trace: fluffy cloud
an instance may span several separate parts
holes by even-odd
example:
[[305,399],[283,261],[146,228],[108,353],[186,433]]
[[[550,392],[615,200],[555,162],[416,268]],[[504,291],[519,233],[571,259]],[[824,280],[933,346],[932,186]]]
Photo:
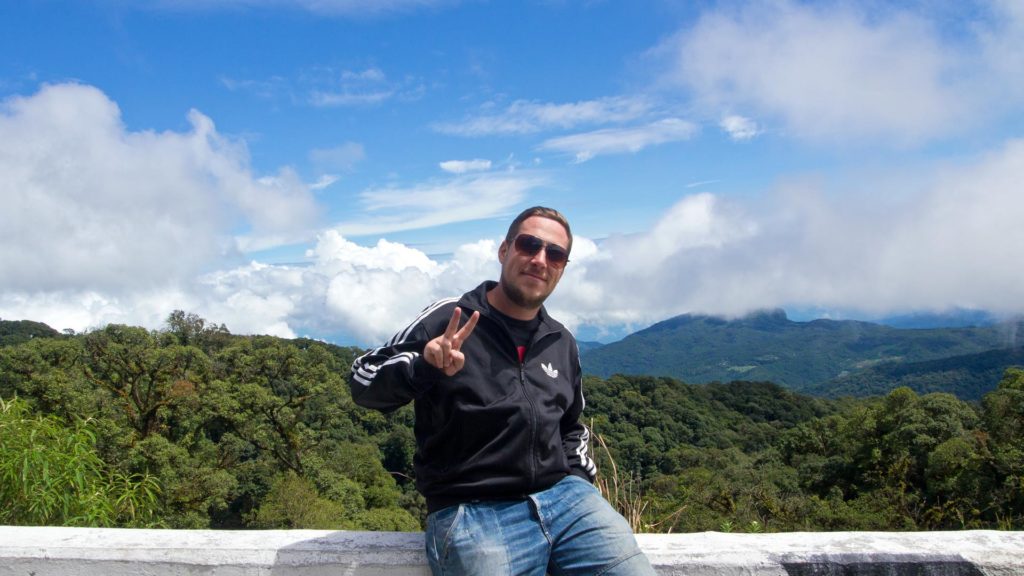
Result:
[[[0,318],[34,318],[58,328],[81,330],[115,321],[158,328],[172,309],[195,311],[240,333],[268,333],[283,336],[316,333],[338,333],[368,341],[394,329],[428,299],[446,296],[492,274],[497,251],[493,240],[459,248],[452,263],[438,264],[417,250],[385,241],[363,249],[331,230],[321,233],[307,266],[284,266],[253,262],[238,267],[236,247],[254,250],[314,235],[319,210],[307,186],[288,168],[266,177],[252,173],[244,144],[219,135],[210,119],[195,111],[189,113],[190,129],[184,132],[130,131],[123,125],[117,105],[94,87],[68,84],[43,87],[37,94],[5,100],[0,121]],[[445,182],[404,189],[370,189],[360,197],[368,218],[348,224],[348,228],[401,229],[504,214],[545,178],[536,174],[510,172],[459,177]],[[359,147],[347,146],[321,154],[326,162],[358,157]]]
[[[502,225],[496,224],[494,236],[459,247],[451,257],[435,258],[413,247],[382,240],[371,246],[357,245],[348,236],[508,215],[546,180],[543,174],[516,171],[465,175],[418,186],[364,190],[357,208],[365,217],[319,233],[303,267],[225,260],[225,250],[237,229],[285,236],[311,230],[317,209],[306,186],[288,169],[266,178],[252,173],[244,146],[218,134],[209,119],[193,111],[187,132],[134,132],[124,128],[116,105],[92,87],[65,85],[46,87],[35,95],[5,101],[0,125],[0,318],[31,318],[76,331],[113,321],[157,327],[175,307],[195,312],[238,333],[329,336],[343,342],[373,345],[392,335],[432,300],[457,294],[498,273],[496,254]],[[550,303],[552,313],[572,326],[637,327],[683,312],[739,314],[758,308],[799,306],[878,313],[963,307],[1014,313],[1024,301],[1024,272],[1017,263],[1023,240],[1024,141],[1015,140],[965,163],[915,167],[911,187],[902,187],[900,174],[861,175],[860,194],[843,196],[817,182],[781,180],[762,197],[685,193],[647,232],[595,240],[576,235],[571,263]]]
[[[571,262],[548,308],[571,327],[638,328],[677,314],[689,312],[738,315],[761,308],[803,306],[876,314],[912,310],[941,310],[956,307],[988,309],[998,313],[1019,313],[1024,299],[1024,272],[1016,264],[1024,236],[1018,220],[1024,209],[1018,183],[1024,179],[1024,141],[1013,141],[972,163],[941,168],[915,178],[928,184],[917,192],[901,192],[875,184],[864,185],[879,192],[853,201],[830,193],[814,181],[783,181],[764,199],[740,200],[707,193],[683,195],[648,232],[610,237],[599,242],[577,235]],[[363,248],[332,232],[320,236],[311,267],[301,270],[302,281],[279,279],[272,293],[289,295],[287,300],[306,307],[264,321],[288,323],[295,332],[319,317],[318,331],[343,332],[366,346],[382,341],[404,325],[427,303],[472,288],[479,280],[497,277],[497,238],[461,247],[451,259],[439,262],[410,247],[384,241]],[[269,279],[276,269],[267,266],[259,272]]]
[[211,120],[196,111],[189,112],[190,131],[180,133],[130,132],[123,127],[118,106],[95,88],[73,84],[46,86],[35,95],[5,100],[0,117],[0,226],[0,286],[4,290],[98,290],[118,292],[127,287],[156,286],[187,279],[226,252],[233,228],[257,234],[286,234],[314,224],[318,210],[307,188],[290,169],[268,177],[257,177],[251,172],[245,147],[218,134]]
[[782,0],[743,3],[740,8],[724,8],[705,13],[691,26],[661,48],[673,61],[671,78],[689,90],[698,104],[714,114],[723,109],[747,109],[773,119],[797,136],[817,140],[840,140],[852,138],[884,138],[904,145],[957,132],[975,120],[975,112],[979,110],[976,54],[942,40],[937,26],[924,16],[889,8],[882,14],[871,14],[848,3],[805,4]]
[[729,134],[732,139],[739,141],[751,139],[760,134],[760,130],[756,122],[751,119],[737,115],[727,115],[720,122],[720,127]]
[[943,310],[955,307],[984,309],[1006,314],[1024,312],[1024,271],[1017,264],[1019,247],[1024,245],[1024,229],[1018,224],[1024,207],[1018,184],[1024,180],[1024,141],[1013,141],[971,164],[939,169],[923,177],[929,184],[922,193],[883,191],[869,202],[844,200],[809,182],[782,182],[765,201],[737,202],[706,194],[684,197],[646,234],[610,238],[589,256],[576,256],[565,277],[568,288],[552,300],[576,323],[606,325],[613,321],[642,325],[684,312],[736,315],[767,307],[807,306],[879,314],[909,310]]
[[497,244],[493,239],[461,246],[450,261],[441,264],[417,249],[382,239],[375,246],[366,247],[353,243],[333,230],[321,235],[310,253],[310,266],[272,266],[254,263],[234,269],[208,274],[201,278],[196,293],[202,295],[194,307],[204,316],[226,324],[234,331],[242,333],[267,333],[287,337],[306,334],[333,334],[367,345],[381,342],[414,318],[417,312],[432,301],[464,292],[486,278],[494,278],[497,273]]

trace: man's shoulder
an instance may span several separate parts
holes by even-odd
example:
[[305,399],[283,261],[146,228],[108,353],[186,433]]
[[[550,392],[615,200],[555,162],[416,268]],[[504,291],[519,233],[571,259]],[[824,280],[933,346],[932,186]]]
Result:
[[563,324],[551,316],[543,306],[540,313],[542,325],[548,332],[560,332],[563,336],[568,338],[575,343],[575,337],[571,331]]
[[417,318],[417,322],[428,322],[435,321],[442,318],[446,321],[451,315],[453,309],[459,304],[461,297],[456,296],[441,299],[433,302],[424,308],[419,314]]

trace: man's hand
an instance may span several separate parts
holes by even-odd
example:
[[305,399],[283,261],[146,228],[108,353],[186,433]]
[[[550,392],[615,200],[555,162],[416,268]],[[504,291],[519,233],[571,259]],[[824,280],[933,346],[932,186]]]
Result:
[[464,367],[465,357],[460,350],[461,346],[473,331],[479,318],[479,312],[475,312],[460,330],[459,323],[461,315],[461,310],[457,305],[444,333],[428,342],[424,348],[423,357],[429,364],[444,372],[447,376],[451,376],[459,372]]

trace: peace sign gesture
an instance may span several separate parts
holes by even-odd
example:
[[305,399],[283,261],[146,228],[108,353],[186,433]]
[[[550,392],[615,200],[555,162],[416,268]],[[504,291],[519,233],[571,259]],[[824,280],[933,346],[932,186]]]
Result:
[[452,376],[461,370],[464,366],[465,358],[460,350],[461,346],[470,335],[475,327],[480,315],[478,311],[474,312],[464,326],[460,330],[459,323],[461,315],[461,308],[456,306],[446,329],[443,334],[429,341],[424,348],[423,357],[431,365],[442,371],[448,376]]

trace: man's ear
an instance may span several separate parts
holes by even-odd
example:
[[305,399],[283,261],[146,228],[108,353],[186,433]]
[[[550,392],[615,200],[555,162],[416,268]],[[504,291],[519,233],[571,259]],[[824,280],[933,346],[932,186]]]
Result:
[[504,264],[508,251],[509,247],[507,241],[503,240],[499,247],[498,253],[499,263]]

